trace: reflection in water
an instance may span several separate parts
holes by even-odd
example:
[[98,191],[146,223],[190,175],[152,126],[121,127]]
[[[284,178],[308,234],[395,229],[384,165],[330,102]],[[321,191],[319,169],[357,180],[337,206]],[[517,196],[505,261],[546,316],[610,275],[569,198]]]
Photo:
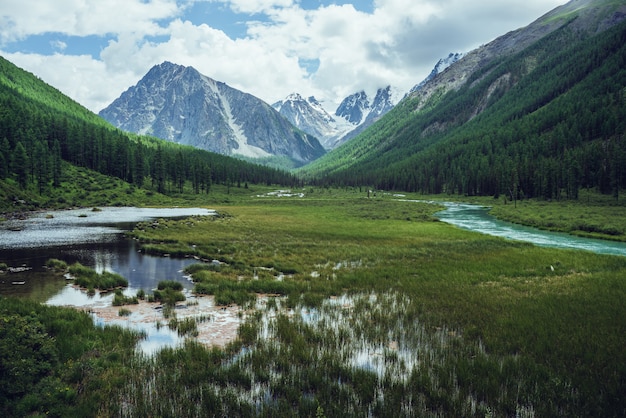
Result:
[[[96,324],[119,324],[145,333],[147,338],[140,342],[138,349],[145,353],[152,353],[165,346],[177,346],[185,339],[168,327],[157,304],[142,303],[125,307],[133,313],[127,317],[119,317],[119,307],[112,307],[113,293],[96,293],[92,296],[74,287],[64,277],[50,273],[44,266],[47,260],[54,258],[62,260],[69,264],[78,262],[99,272],[108,271],[119,274],[128,280],[129,286],[122,292],[127,296],[134,296],[140,288],[149,293],[163,280],[174,280],[182,283],[188,298],[193,298],[190,291],[194,286],[183,273],[185,266],[198,262],[193,259],[182,259],[154,256],[141,253],[136,242],[125,237],[123,232],[132,228],[137,222],[158,218],[178,218],[196,215],[211,215],[215,212],[204,209],[162,209],[106,208],[98,211],[80,210],[57,211],[36,214],[26,220],[10,220],[0,226],[0,262],[12,267],[25,266],[30,269],[21,273],[7,273],[0,276],[0,294],[33,298],[52,306],[72,306],[90,310]],[[240,320],[237,309],[223,309],[215,307],[212,298],[198,298],[194,309],[184,309],[176,315],[181,319],[189,315],[208,314],[212,319],[199,327],[200,338],[210,339],[209,343],[223,345],[234,338]],[[14,282],[25,283],[18,286]]]
[[0,277],[0,294],[16,294],[23,289],[17,289],[10,283],[18,277],[28,284],[35,279],[34,274],[39,274],[38,280],[42,280],[46,271],[44,267],[46,261],[52,258],[56,258],[71,264],[78,262],[99,272],[108,271],[123,275],[129,282],[129,289],[135,292],[139,289],[143,289],[148,292],[157,286],[159,281],[166,280],[173,280],[181,282],[185,288],[191,288],[192,284],[182,272],[186,266],[196,261],[192,259],[180,259],[147,255],[140,252],[136,242],[118,235],[115,240],[98,243],[23,249],[0,250],[0,261],[10,266],[30,266],[32,270],[18,274],[6,274]]
[[[107,270],[121,275],[129,281],[129,291],[136,292],[139,288],[149,292],[162,280],[173,280],[181,282],[185,288],[190,289],[192,285],[182,272],[185,267],[195,261],[188,259],[175,259],[146,255],[139,252],[135,241],[124,238],[123,231],[131,229],[136,222],[157,218],[177,218],[195,215],[212,215],[213,211],[195,208],[156,209],[150,208],[105,208],[97,211],[92,211],[83,209],[38,213],[25,220],[12,220],[5,222],[0,230],[0,261],[10,266],[27,266],[33,269],[25,273],[0,275],[0,294],[26,296],[29,290],[35,289],[34,283],[42,280],[59,282],[58,278],[50,277],[46,278],[44,265],[48,259],[56,258],[71,264],[77,262],[101,272]],[[20,289],[11,283],[17,280],[26,282]]]

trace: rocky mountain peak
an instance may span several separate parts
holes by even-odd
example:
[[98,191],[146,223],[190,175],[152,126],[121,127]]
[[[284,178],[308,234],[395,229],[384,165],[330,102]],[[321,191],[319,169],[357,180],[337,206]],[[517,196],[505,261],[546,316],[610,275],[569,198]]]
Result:
[[119,128],[132,132],[151,135],[170,141],[192,146],[227,155],[238,155],[250,157],[286,156],[298,164],[305,163],[323,155],[325,151],[317,139],[297,129],[269,105],[256,97],[232,88],[203,75],[193,68],[165,62],[151,68],[145,76],[134,86],[130,88],[105,109],[100,112],[101,116]]
[[367,95],[364,91],[360,91],[349,96],[344,99],[336,110],[335,115],[344,119],[354,125],[358,125],[363,121],[367,111],[370,107],[370,104]]

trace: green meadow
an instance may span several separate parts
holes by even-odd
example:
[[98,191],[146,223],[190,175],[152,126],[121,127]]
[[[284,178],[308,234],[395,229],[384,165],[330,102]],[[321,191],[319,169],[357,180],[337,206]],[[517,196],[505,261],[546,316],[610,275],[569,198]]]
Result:
[[[621,396],[626,376],[625,331],[626,259],[583,252],[547,249],[467,232],[437,221],[431,216],[441,207],[431,204],[400,201],[386,194],[368,199],[363,192],[311,188],[304,198],[256,198],[234,204],[214,207],[221,216],[159,222],[158,228],[141,225],[131,234],[154,251],[192,255],[221,263],[203,263],[191,268],[198,293],[213,294],[220,303],[240,303],[257,313],[249,315],[241,330],[241,340],[231,348],[237,354],[235,363],[246,374],[245,398],[255,399],[252,392],[261,392],[254,408],[264,411],[313,414],[317,411],[352,411],[356,417],[365,409],[382,416],[384,411],[422,415],[585,415],[600,411],[605,415],[621,414],[626,406]],[[365,367],[346,364],[336,340],[344,341],[348,351],[356,351],[355,340],[370,347],[383,347],[381,355],[402,359],[403,377],[397,381]],[[323,317],[337,315],[318,313],[340,309],[329,301],[343,297],[351,307],[334,326],[308,323],[292,311],[311,310]],[[258,293],[272,295],[267,305],[252,310]],[[420,351],[440,350],[427,362]],[[416,342],[416,333],[439,344]],[[338,396],[324,392],[334,386]],[[358,325],[367,336],[355,334]],[[199,381],[210,380],[210,372]]]
[[[626,350],[626,258],[537,247],[458,229],[433,218],[440,205],[402,201],[386,193],[368,197],[364,191],[306,188],[304,197],[257,197],[256,190],[210,205],[219,215],[138,224],[130,234],[149,252],[197,257],[198,263],[188,268],[198,293],[214,295],[217,303],[243,306],[239,338],[224,349],[205,347],[190,339],[182,348],[166,348],[154,356],[114,354],[121,349],[105,339],[96,359],[86,339],[75,342],[72,371],[69,381],[62,372],[59,379],[73,389],[70,405],[76,410],[104,416],[622,416],[626,410]],[[30,409],[44,414],[45,407]]]

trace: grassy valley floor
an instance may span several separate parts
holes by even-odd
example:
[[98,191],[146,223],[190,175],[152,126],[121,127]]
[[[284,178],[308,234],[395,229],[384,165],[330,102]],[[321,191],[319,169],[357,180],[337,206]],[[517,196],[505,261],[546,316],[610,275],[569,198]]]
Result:
[[[110,416],[365,416],[620,416],[626,412],[626,353],[623,349],[626,335],[626,258],[536,247],[457,229],[433,218],[438,205],[403,201],[384,194],[369,198],[356,190],[306,189],[304,197],[276,197],[250,191],[249,197],[211,205],[221,216],[138,225],[131,235],[140,240],[146,251],[176,255],[190,255],[220,263],[200,263],[190,269],[198,293],[214,295],[217,304],[236,304],[245,307],[237,341],[223,348],[208,348],[191,340],[182,349],[166,349],[152,357],[136,355],[120,359],[115,373],[101,373],[106,392],[76,394],[76,403],[97,400],[98,414]],[[256,303],[257,294],[272,295],[262,304]]]
[[[223,262],[221,267],[199,268],[194,274],[197,292],[212,294],[223,303],[249,303],[257,292],[278,295],[265,314],[251,314],[241,329],[241,339],[229,368],[237,368],[245,377],[246,384],[237,389],[261,411],[315,412],[315,405],[333,416],[348,411],[358,416],[362,410],[403,414],[483,415],[491,411],[498,415],[585,415],[602,410],[604,415],[620,415],[626,406],[620,395],[625,388],[626,358],[623,348],[626,326],[624,300],[626,293],[626,259],[580,252],[545,249],[460,230],[431,218],[438,205],[399,201],[388,195],[367,199],[363,193],[310,189],[305,197],[259,197],[239,204],[214,207],[224,216],[192,222],[165,222],[158,228],[139,228],[132,234],[153,251],[194,255]],[[380,362],[353,360],[356,352],[380,353]],[[344,304],[333,304],[330,298],[348,298]]]

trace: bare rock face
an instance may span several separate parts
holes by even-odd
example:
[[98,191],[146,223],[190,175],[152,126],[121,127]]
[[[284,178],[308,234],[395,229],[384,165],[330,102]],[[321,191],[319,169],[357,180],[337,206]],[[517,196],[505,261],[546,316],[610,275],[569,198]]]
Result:
[[316,138],[296,128],[268,104],[253,96],[230,87],[203,75],[193,68],[165,62],[154,67],[134,86],[130,88],[110,105],[98,114],[120,129],[141,134],[150,135],[170,141],[228,155],[237,155],[255,158],[274,156],[285,156],[300,164],[314,160],[326,152]]

